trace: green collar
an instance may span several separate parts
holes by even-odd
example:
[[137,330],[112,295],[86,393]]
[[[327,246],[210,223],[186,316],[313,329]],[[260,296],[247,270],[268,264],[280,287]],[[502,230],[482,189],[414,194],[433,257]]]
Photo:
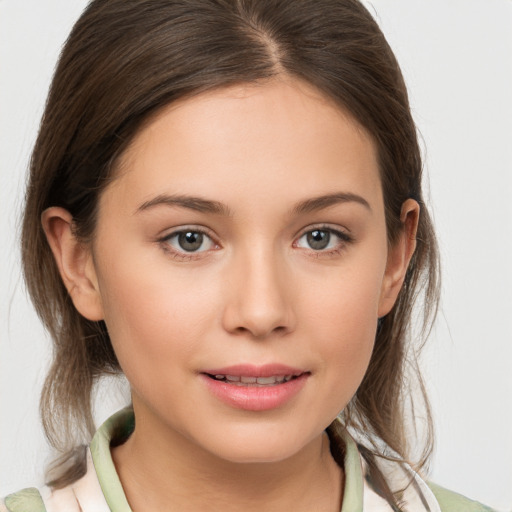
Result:
[[[120,444],[133,432],[135,425],[133,410],[129,408],[125,408],[110,417],[97,431],[90,445],[90,449],[96,473],[106,501],[111,510],[117,512],[132,512],[127,500],[112,459],[110,448],[111,444]],[[344,497],[341,512],[363,512],[363,478],[359,452],[356,444],[350,435],[344,430],[340,429],[340,433],[345,445],[344,465],[345,479]]]
[[91,454],[98,479],[105,499],[111,511],[120,512],[132,512],[127,500],[112,459],[110,448],[111,443],[118,444],[120,439],[125,439],[133,432],[135,425],[135,420],[132,408],[125,408],[116,413],[103,423],[94,436],[90,446]]

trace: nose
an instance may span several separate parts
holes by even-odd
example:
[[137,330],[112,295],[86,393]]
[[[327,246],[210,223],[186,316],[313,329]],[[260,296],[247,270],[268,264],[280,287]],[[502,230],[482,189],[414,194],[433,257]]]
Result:
[[283,335],[295,330],[296,317],[293,304],[294,284],[284,261],[276,255],[272,248],[261,249],[257,251],[253,248],[236,257],[232,263],[229,271],[223,316],[223,328],[233,334],[245,334],[257,339],[263,339],[275,335]]

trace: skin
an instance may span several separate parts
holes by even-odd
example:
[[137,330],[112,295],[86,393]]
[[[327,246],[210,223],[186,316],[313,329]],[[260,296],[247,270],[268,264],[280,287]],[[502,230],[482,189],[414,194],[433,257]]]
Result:
[[[402,206],[403,233],[393,247],[388,247],[381,185],[375,147],[370,137],[353,119],[307,84],[285,78],[260,84],[234,86],[183,100],[165,109],[140,131],[119,163],[118,176],[101,195],[97,230],[90,247],[79,243],[72,235],[70,214],[61,208],[51,208],[43,214],[43,224],[65,283],[79,312],[91,320],[104,319],[120,363],[131,385],[137,427],[127,443],[113,450],[114,461],[133,510],[250,510],[340,511],[343,475],[331,456],[325,429],[353,397],[369,364],[378,318],[388,313],[394,304],[412,254],[419,208],[411,199]],[[201,370],[243,363],[282,363],[309,372],[302,390],[282,406],[268,411],[247,411],[222,403],[206,389]],[[175,233],[181,229],[205,231],[204,244],[196,252],[184,252]],[[219,211],[199,211],[195,205],[161,201],[163,197],[192,196],[215,202]],[[326,249],[311,248],[307,235],[317,228],[331,235]],[[311,202],[313,198],[335,195],[337,200]]]

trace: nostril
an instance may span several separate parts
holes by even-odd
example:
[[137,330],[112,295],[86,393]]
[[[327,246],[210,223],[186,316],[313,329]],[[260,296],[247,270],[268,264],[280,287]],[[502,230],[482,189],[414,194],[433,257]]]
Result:
[[261,339],[269,337],[273,335],[283,335],[287,333],[289,329],[286,327],[281,325],[270,329],[266,329],[262,326],[263,327],[256,326],[252,328],[240,326],[235,329],[234,332],[241,335],[248,334],[252,337],[257,339]]
[[295,317],[292,302],[280,295],[265,294],[260,289],[258,293],[250,287],[242,287],[241,292],[227,299],[223,313],[222,324],[225,330],[232,334],[251,337],[257,339],[262,339],[272,336],[282,336],[294,330],[295,324]]

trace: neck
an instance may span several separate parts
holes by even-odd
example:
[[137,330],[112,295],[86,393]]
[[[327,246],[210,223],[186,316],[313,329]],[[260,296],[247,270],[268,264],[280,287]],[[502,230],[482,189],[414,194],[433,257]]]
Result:
[[120,479],[133,512],[139,512],[149,509],[167,511],[215,511],[232,512],[242,510],[249,512],[264,510],[268,512],[287,510],[302,512],[314,510],[325,512],[340,512],[343,473],[330,454],[329,439],[325,433],[313,440],[298,453],[284,460],[261,463],[238,463],[224,460],[202,449],[174,431],[158,431],[139,421],[133,434],[124,444],[113,449],[113,457]]

